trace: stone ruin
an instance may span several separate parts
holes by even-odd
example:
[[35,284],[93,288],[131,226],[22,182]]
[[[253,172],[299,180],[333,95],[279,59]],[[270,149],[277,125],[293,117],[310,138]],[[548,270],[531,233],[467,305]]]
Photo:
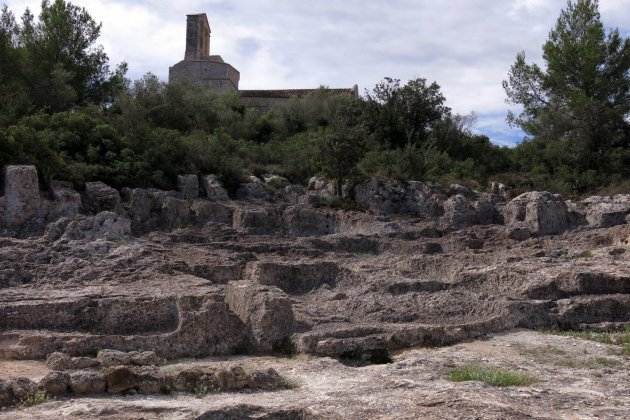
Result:
[[[115,189],[101,182],[88,182],[80,192],[58,181],[41,191],[36,167],[11,165],[4,170],[0,217],[0,402],[0,419],[59,417],[65,412],[72,418],[151,418],[158,406],[166,418],[386,418],[413,418],[420,408],[408,404],[424,400],[429,411],[435,401],[448,401],[447,417],[454,418],[473,410],[468,388],[447,388],[436,363],[453,364],[453,352],[464,351],[468,341],[521,329],[620,328],[630,324],[630,195],[589,198],[576,203],[547,192],[529,192],[512,199],[500,184],[483,193],[455,184],[447,188],[423,182],[405,182],[376,178],[343,188],[362,211],[331,208],[332,182],[314,177],[307,186],[293,185],[279,176],[250,177],[231,197],[216,176],[180,175],[175,191],[132,188]],[[557,383],[537,384],[546,390],[544,396],[516,412],[489,403],[510,397],[497,391],[486,399],[475,393],[474,410],[489,418],[520,418],[567,403]],[[616,373],[588,379],[607,388],[618,404],[597,400],[594,392],[575,394],[591,400],[588,410],[593,416],[620,415],[628,408],[620,392],[628,378]],[[28,409],[22,406],[40,391],[58,400]],[[520,333],[496,339],[514,351]],[[519,347],[541,337],[524,335]],[[121,394],[152,397],[126,401]],[[449,389],[449,395],[434,395],[437,389]],[[454,358],[475,358],[465,351]],[[417,373],[423,365],[432,373]]]
[[[219,93],[238,92],[244,105],[262,111],[266,111],[285,102],[292,97],[303,97],[318,90],[316,89],[260,90],[239,90],[240,73],[231,65],[225,62],[220,55],[211,55],[210,46],[211,29],[206,14],[187,15],[186,44],[184,60],[169,68],[169,83],[186,82],[209,88]],[[334,89],[327,89],[331,93],[339,95],[348,95],[358,97],[358,85],[352,88]]]

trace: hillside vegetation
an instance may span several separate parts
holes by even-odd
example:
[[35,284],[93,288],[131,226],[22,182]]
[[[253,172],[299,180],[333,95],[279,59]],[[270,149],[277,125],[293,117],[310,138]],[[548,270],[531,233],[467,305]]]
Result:
[[507,116],[510,122],[525,130],[528,139],[513,149],[493,145],[488,137],[471,132],[472,117],[456,115],[450,110],[438,84],[421,78],[405,82],[388,77],[359,98],[332,96],[324,89],[263,114],[243,107],[236,94],[221,96],[188,85],[164,84],[151,73],[134,82],[126,79],[126,63],[111,69],[107,55],[98,44],[101,27],[86,11],[63,0],[45,1],[37,18],[28,10],[19,21],[5,5],[0,21],[0,165],[21,163],[35,164],[45,180],[67,180],[79,187],[86,181],[102,180],[114,186],[172,187],[178,173],[218,174],[227,186],[233,188],[248,174],[276,173],[300,183],[315,175],[324,175],[339,182],[373,176],[460,183],[483,188],[496,179],[518,190],[542,189],[571,194],[607,191],[630,191],[630,41],[615,30],[607,30],[601,21],[596,0],[572,0],[562,12],[544,47],[544,67],[528,63],[523,53],[519,53],[504,82],[507,98],[523,112]]

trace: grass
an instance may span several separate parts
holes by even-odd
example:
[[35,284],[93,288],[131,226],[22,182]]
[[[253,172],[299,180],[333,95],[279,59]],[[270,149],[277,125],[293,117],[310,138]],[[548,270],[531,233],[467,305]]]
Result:
[[44,391],[35,391],[24,398],[20,401],[19,405],[22,407],[30,407],[45,403],[49,400],[49,395]]
[[491,367],[487,367],[476,365],[467,365],[451,370],[448,375],[449,380],[456,382],[478,381],[493,386],[499,387],[522,386],[526,386],[536,382],[536,379],[524,373],[497,368]]
[[604,344],[619,345],[624,347],[623,353],[630,356],[630,327],[626,327],[624,331],[613,331],[603,332],[583,330],[570,330],[560,331],[558,330],[544,331],[545,333],[554,335],[577,338],[602,343]]

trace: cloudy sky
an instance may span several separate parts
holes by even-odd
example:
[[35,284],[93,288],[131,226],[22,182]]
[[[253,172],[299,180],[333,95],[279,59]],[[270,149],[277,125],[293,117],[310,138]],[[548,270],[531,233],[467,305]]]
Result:
[[[508,109],[501,84],[518,51],[525,50],[529,58],[539,62],[542,45],[566,0],[272,0],[182,0],[174,1],[152,0],[74,0],[73,3],[86,7],[95,18],[103,23],[103,35],[101,41],[113,62],[128,61],[132,79],[150,71],[167,80],[169,67],[183,58],[185,43],[185,15],[204,12],[208,14],[212,31],[211,49],[240,71],[242,89],[305,88],[322,86],[349,87],[357,83],[362,91],[388,75],[402,80],[423,77],[440,84],[452,109],[460,114],[477,114],[476,130],[486,134],[497,144],[512,145],[522,139],[522,133],[507,126],[505,116]],[[599,0],[605,25],[618,28],[630,37],[630,0]],[[18,15],[28,6],[37,14],[40,0],[3,0]]]

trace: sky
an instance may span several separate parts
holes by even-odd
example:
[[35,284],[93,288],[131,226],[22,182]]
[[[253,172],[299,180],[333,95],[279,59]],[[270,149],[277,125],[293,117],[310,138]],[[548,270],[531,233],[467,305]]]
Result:
[[[85,7],[96,20],[103,23],[101,42],[113,64],[124,61],[129,65],[129,77],[138,78],[150,71],[166,81],[169,67],[184,58],[186,14],[207,13],[212,31],[211,53],[220,55],[241,72],[240,89],[315,88],[319,86],[348,87],[358,84],[361,92],[372,87],[386,76],[405,80],[423,77],[440,85],[449,105],[457,114],[476,114],[475,131],[489,136],[495,144],[511,146],[523,140],[524,134],[506,123],[506,113],[515,106],[507,104],[502,85],[518,51],[524,51],[529,60],[540,63],[542,47],[566,0],[240,0],[73,0],[74,4]],[[604,24],[630,37],[630,0],[599,0]],[[38,15],[40,0],[1,0],[18,16],[28,7]]]

